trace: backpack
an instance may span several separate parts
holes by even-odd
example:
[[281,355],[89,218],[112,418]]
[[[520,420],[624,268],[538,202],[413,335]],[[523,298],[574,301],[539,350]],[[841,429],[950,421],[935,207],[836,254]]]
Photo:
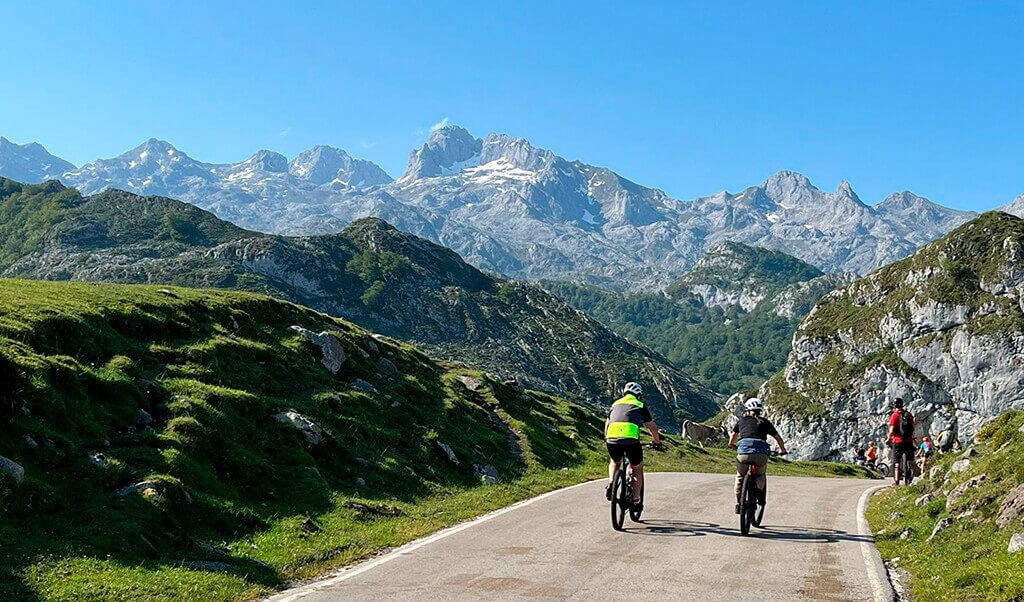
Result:
[[894,434],[899,437],[904,441],[909,441],[913,439],[914,425],[913,415],[908,411],[904,409],[899,411]]
[[949,430],[945,430],[940,433],[937,443],[940,448],[945,449],[952,443],[952,434]]

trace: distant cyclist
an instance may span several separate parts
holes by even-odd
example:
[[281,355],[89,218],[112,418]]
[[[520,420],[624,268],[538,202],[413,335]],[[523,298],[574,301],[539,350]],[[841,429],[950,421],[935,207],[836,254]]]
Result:
[[900,478],[906,477],[899,473],[902,468],[901,460],[906,457],[909,465],[914,463],[915,448],[914,441],[915,420],[911,412],[904,408],[904,402],[903,398],[897,398],[894,403],[894,410],[889,422],[889,427],[887,440],[891,443],[893,451],[892,453],[894,481],[897,486]]
[[761,416],[763,401],[758,398],[750,398],[744,403],[745,414],[735,425],[728,445],[737,450],[737,477],[735,491],[737,501],[735,513],[740,514],[740,500],[742,481],[752,463],[757,469],[756,487],[761,491],[765,491],[766,481],[766,468],[770,449],[767,442],[769,436],[773,437],[779,445],[780,453],[786,455],[785,443],[771,422]]
[[619,463],[625,455],[631,465],[634,480],[633,493],[633,504],[635,509],[642,509],[641,494],[644,482],[643,463],[643,449],[640,442],[640,428],[645,427],[650,430],[654,444],[659,446],[662,440],[658,429],[649,410],[642,403],[642,388],[638,383],[628,382],[623,389],[623,396],[612,404],[605,426],[606,445],[610,457],[609,472],[609,482],[606,488],[606,496],[610,501],[612,493],[612,482]]
[[922,442],[919,447],[922,458],[922,465],[921,470],[926,472],[927,468],[928,460],[934,455],[935,447],[929,436],[925,435],[923,438]]
[[877,449],[876,445],[874,441],[869,441],[868,447],[866,451],[866,465],[873,470],[875,469],[877,462]]

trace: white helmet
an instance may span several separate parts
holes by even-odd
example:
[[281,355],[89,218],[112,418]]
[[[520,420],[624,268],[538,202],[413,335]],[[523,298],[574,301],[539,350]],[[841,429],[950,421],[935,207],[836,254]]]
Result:
[[623,393],[627,394],[631,394],[637,396],[642,395],[642,386],[635,382],[630,382],[625,385],[623,389]]
[[762,411],[764,406],[763,402],[760,398],[754,397],[747,400],[744,405],[745,411]]

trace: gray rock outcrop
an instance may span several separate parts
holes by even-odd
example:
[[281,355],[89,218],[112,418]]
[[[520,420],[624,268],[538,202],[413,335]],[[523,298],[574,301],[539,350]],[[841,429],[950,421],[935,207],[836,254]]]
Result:
[[1000,527],[1006,527],[1018,520],[1024,513],[1024,483],[1014,489],[1006,496],[1001,504],[996,517],[996,524]]
[[300,430],[306,440],[309,444],[314,446],[322,443],[324,439],[324,435],[321,427],[311,420],[299,413],[292,410],[288,410],[273,415],[274,419],[283,424],[289,425]]
[[304,337],[310,342],[320,347],[322,354],[321,363],[329,370],[332,375],[336,375],[346,360],[346,356],[344,350],[338,337],[326,331],[316,333],[297,325],[290,326],[290,328]]
[[25,472],[23,467],[16,462],[3,456],[0,456],[0,474],[12,480],[17,484],[23,483],[25,476]]

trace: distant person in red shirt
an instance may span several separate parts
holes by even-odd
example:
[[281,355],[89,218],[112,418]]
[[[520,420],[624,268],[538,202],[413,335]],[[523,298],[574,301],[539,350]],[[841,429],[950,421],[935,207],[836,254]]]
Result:
[[914,462],[915,452],[915,440],[914,436],[915,422],[913,414],[904,408],[904,402],[903,398],[897,398],[894,404],[894,411],[889,421],[888,440],[891,444],[893,449],[893,471],[895,482],[898,486],[900,479],[905,477],[900,473],[903,465],[901,461],[906,457],[908,465]]

